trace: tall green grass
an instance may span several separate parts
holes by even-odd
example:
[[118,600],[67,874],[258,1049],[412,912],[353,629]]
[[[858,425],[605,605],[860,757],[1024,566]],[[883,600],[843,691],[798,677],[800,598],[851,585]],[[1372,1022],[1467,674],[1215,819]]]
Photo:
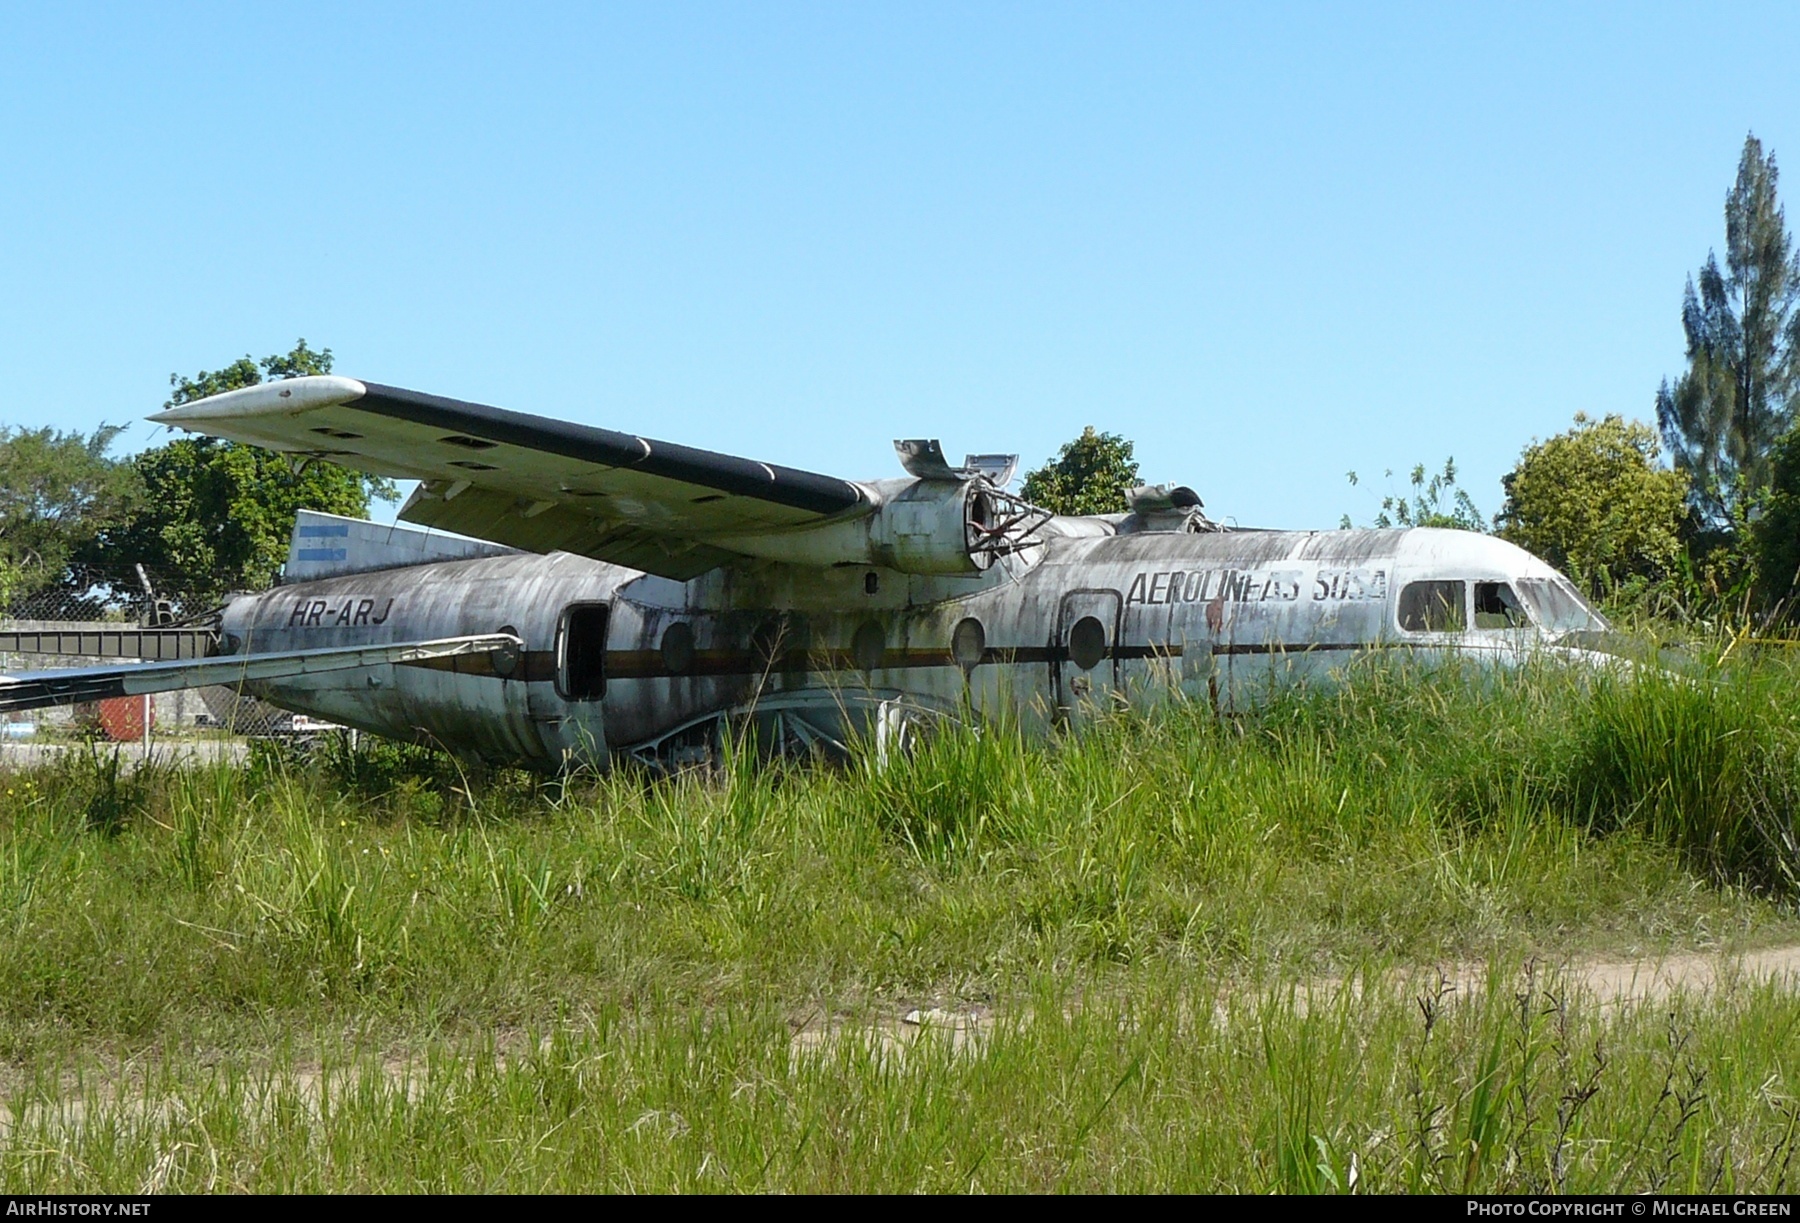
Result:
[[[1420,1044],[1407,1001],[1202,1024],[1219,1000],[1367,966],[1785,941],[1800,931],[1794,917],[1799,670],[1756,658],[1677,676],[1529,667],[1517,674],[1359,665],[1343,683],[1282,694],[1260,712],[1221,718],[1188,704],[1096,717],[1084,733],[1028,742],[1016,726],[946,727],[888,762],[868,756],[842,768],[759,765],[749,752],[716,770],[664,779],[625,772],[547,782],[524,774],[473,774],[446,757],[379,744],[305,759],[260,752],[247,766],[137,768],[72,752],[44,768],[0,775],[0,1098],[16,1115],[1,1163],[11,1186],[125,1185],[167,1163],[165,1184],[262,1186],[1345,1187],[1351,1153],[1364,1185],[1451,1188],[1535,1184],[1561,1159],[1566,1185],[1649,1184],[1656,1122],[1627,1143],[1624,1118],[1665,1117],[1681,1098],[1647,1086],[1664,1036],[1646,1014],[1629,1020],[1582,1012],[1577,1024],[1526,1059],[1574,1082],[1593,1039],[1640,1057],[1608,1054],[1606,1092],[1580,1116],[1611,1116],[1604,1145],[1570,1138],[1554,1101],[1586,1089],[1537,1083],[1518,1051],[1538,1039],[1498,1025],[1504,989],[1456,1041]],[[802,1021],[857,1024],[922,1005],[989,1006],[1035,1017],[995,1036],[978,1057],[926,1051],[899,1070],[873,1051],[791,1063],[787,1032]],[[1747,1176],[1787,1114],[1769,1097],[1688,1119],[1681,1175]],[[307,1104],[283,1079],[320,1065],[390,1066],[336,1101]],[[1688,1047],[1772,1049],[1747,1020],[1694,1014]],[[41,1154],[53,1140],[44,1108],[84,1099],[79,1167]],[[192,1118],[205,1120],[228,1176],[200,1163]],[[1790,1003],[1758,1000],[1755,1021],[1793,1030]],[[358,1173],[347,1156],[359,1141],[387,1151]]]
[[1475,998],[1449,998],[1429,983],[1360,992],[1345,988],[1310,1005],[1158,972],[1140,976],[1128,996],[1109,989],[1077,998],[1046,982],[983,1037],[959,1044],[931,1030],[902,1045],[853,1029],[822,1045],[798,1048],[778,1007],[734,1004],[704,1012],[603,1007],[554,1028],[387,1051],[339,1038],[261,1053],[168,1051],[101,1078],[46,1059],[21,1067],[0,1127],[0,1191],[811,1191],[1792,1192],[1796,1127],[1790,1059],[1800,1000],[1766,988],[1702,1007],[1691,1000],[1607,1010],[1549,975],[1500,970]]
[[875,996],[990,990],[1048,967],[1153,960],[1315,971],[1373,954],[1436,957],[1569,940],[1631,947],[1785,926],[1794,895],[1795,785],[1800,752],[1791,667],[1758,664],[1687,678],[1543,670],[1504,675],[1369,666],[1339,686],[1289,693],[1256,715],[1221,719],[1200,705],[1105,716],[1082,734],[1035,745],[1009,724],[945,728],[904,758],[828,770],[765,766],[740,755],[721,772],[658,780],[632,773],[551,783],[511,773],[473,779],[448,758],[384,746],[307,761],[264,754],[247,767],[124,768],[112,757],[71,754],[56,766],[5,776],[0,853],[0,1024],[145,1035],[193,1008],[219,1013],[330,1005],[532,1014],[573,980],[608,992],[853,989]]

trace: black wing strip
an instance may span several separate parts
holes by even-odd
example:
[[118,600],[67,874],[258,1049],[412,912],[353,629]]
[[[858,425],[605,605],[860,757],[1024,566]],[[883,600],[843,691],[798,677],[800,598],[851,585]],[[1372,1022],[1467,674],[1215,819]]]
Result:
[[395,419],[599,465],[625,468],[824,515],[839,513],[858,504],[862,497],[854,485],[841,479],[593,427],[366,382],[367,394],[349,405]]

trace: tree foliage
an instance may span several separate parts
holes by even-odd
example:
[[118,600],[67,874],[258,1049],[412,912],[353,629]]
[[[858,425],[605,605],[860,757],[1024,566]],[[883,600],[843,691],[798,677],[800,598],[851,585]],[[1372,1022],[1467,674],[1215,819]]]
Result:
[[1659,426],[1676,468],[1691,474],[1690,500],[1701,526],[1713,532],[1732,532],[1744,506],[1769,484],[1774,443],[1793,422],[1800,385],[1800,258],[1794,254],[1777,195],[1778,172],[1774,156],[1752,135],[1746,138],[1735,182],[1725,201],[1726,265],[1721,269],[1713,253],[1686,286],[1682,314],[1689,366],[1672,387],[1665,378],[1656,398]]
[[[1447,458],[1441,471],[1428,475],[1424,464],[1415,465],[1409,476],[1412,494],[1386,495],[1371,525],[1380,529],[1419,527],[1432,527],[1486,532],[1487,522],[1465,489],[1458,486],[1454,458]],[[1347,479],[1353,486],[1359,483],[1358,473],[1347,472]],[[1345,514],[1340,525],[1347,529],[1351,526],[1350,516]],[[1394,473],[1389,469],[1384,474],[1390,478]]]
[[[188,437],[142,452],[131,463],[145,494],[139,508],[127,521],[101,532],[94,549],[114,560],[143,563],[164,574],[188,609],[233,590],[261,588],[271,582],[284,561],[296,511],[309,509],[353,516],[367,515],[371,497],[392,498],[392,484],[322,461],[295,462],[271,451],[214,438]],[[190,379],[172,373],[169,407],[273,379],[328,373],[333,365],[330,349],[311,350],[302,338],[291,352],[257,361],[245,357],[217,371],[202,371]]]
[[169,378],[172,393],[163,406],[171,407],[271,380],[329,374],[333,366],[333,355],[330,349],[312,350],[301,337],[289,353],[268,356],[258,363],[247,355],[216,371],[201,371],[191,378],[172,373]]
[[0,601],[61,582],[71,560],[92,543],[101,530],[123,519],[133,502],[136,486],[132,469],[106,453],[124,427],[103,425],[89,435],[55,430],[0,428]]
[[1769,487],[1750,526],[1758,587],[1765,607],[1787,604],[1788,619],[1793,619],[1795,595],[1800,594],[1800,424],[1779,438],[1771,453]]
[[1610,414],[1597,422],[1578,412],[1571,430],[1526,447],[1513,471],[1503,479],[1506,501],[1497,519],[1500,536],[1548,560],[1601,595],[1632,578],[1654,579],[1670,572],[1679,562],[1688,474],[1659,467],[1656,432],[1648,425]]
[[1028,473],[1021,487],[1021,496],[1033,504],[1059,514],[1086,515],[1124,512],[1129,509],[1127,493],[1140,483],[1132,443],[1117,434],[1100,432],[1088,425],[1079,437],[1064,445],[1056,458]]

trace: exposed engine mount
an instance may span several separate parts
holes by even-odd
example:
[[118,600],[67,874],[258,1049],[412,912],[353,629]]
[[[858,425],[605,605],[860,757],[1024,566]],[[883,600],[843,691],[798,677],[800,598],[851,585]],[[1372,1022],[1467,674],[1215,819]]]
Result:
[[880,505],[868,523],[872,560],[902,572],[937,575],[982,573],[1000,559],[1034,545],[1033,532],[1051,517],[1049,512],[1034,507],[977,476],[953,481],[919,480],[893,500]]
[[950,467],[936,440],[895,442],[903,466],[914,478],[861,484],[869,508],[853,517],[796,530],[721,538],[711,542],[745,554],[791,563],[877,565],[910,574],[940,576],[975,575],[986,571],[1002,558],[1037,546],[1036,531],[1053,516],[1003,489],[1016,467],[1017,455],[971,455],[960,468]]

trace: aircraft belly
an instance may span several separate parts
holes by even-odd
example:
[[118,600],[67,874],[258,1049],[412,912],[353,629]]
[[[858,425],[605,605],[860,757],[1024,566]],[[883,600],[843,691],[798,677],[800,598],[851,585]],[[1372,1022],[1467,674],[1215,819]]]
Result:
[[403,666],[395,668],[395,686],[408,730],[413,738],[464,753],[494,760],[538,760],[546,758],[545,747],[528,716],[521,684],[489,676],[469,675]]
[[659,677],[609,679],[606,700],[608,732],[616,744],[630,744],[649,739],[704,714],[729,710],[755,701],[754,685],[744,678]]
[[548,751],[526,712],[520,684],[509,684],[493,678],[429,671],[415,666],[385,666],[246,685],[258,696],[280,707],[372,733],[449,748],[457,752],[498,761],[550,761],[557,755]]
[[412,737],[391,686],[392,665],[351,672],[299,677],[244,685],[249,693],[284,709],[367,732],[398,738]]

